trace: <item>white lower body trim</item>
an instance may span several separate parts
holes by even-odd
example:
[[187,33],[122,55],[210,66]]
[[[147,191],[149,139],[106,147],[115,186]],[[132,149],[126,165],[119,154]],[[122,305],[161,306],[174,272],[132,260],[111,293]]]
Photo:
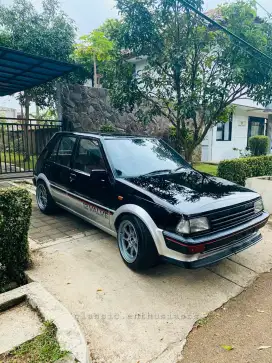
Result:
[[81,214],[66,206],[60,203],[55,203],[58,205],[62,208],[68,211],[84,220],[89,223],[95,226],[100,229],[116,238],[117,237],[117,233],[109,228],[108,228],[101,224],[97,222],[96,222],[89,218]]

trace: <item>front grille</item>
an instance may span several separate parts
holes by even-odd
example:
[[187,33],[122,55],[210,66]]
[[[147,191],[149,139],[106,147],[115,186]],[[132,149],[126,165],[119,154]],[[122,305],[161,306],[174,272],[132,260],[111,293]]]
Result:
[[212,231],[217,231],[226,229],[240,225],[249,221],[259,216],[262,212],[256,214],[254,208],[254,204],[257,200],[253,200],[253,201],[241,204],[227,208],[226,209],[217,211],[216,213],[210,214],[207,216],[209,219]]

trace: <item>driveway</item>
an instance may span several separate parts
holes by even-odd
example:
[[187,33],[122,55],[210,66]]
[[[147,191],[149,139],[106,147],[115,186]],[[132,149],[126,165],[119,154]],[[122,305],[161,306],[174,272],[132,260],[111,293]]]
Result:
[[135,273],[128,269],[121,260],[115,239],[73,216],[64,212],[52,217],[41,215],[34,202],[30,234],[30,240],[32,249],[33,267],[28,273],[31,278],[40,282],[58,299],[64,304],[77,319],[87,337],[93,363],[176,363],[179,359],[188,334],[197,320],[202,318],[239,293],[254,280],[259,273],[270,270],[272,266],[272,228],[269,224],[264,230],[264,240],[258,245],[211,268],[190,271],[169,265],[160,265],[142,274]]

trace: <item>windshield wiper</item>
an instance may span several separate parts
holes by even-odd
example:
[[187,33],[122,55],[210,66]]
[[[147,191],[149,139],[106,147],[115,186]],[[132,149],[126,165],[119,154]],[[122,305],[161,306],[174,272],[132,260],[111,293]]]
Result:
[[185,166],[181,166],[171,171],[174,173],[182,169],[187,169],[189,168]]
[[141,175],[141,177],[146,176],[154,175],[162,173],[166,173],[166,172],[170,173],[173,171],[170,169],[167,169],[163,170],[157,170]]

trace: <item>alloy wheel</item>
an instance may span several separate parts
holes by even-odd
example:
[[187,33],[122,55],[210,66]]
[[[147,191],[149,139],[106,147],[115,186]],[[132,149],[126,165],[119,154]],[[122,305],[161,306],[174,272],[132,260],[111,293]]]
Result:
[[130,221],[126,220],[121,222],[119,229],[118,237],[118,241],[121,254],[125,260],[125,261],[129,263],[133,263],[136,259],[138,255],[138,246],[139,248],[138,238],[135,227],[134,226]]

